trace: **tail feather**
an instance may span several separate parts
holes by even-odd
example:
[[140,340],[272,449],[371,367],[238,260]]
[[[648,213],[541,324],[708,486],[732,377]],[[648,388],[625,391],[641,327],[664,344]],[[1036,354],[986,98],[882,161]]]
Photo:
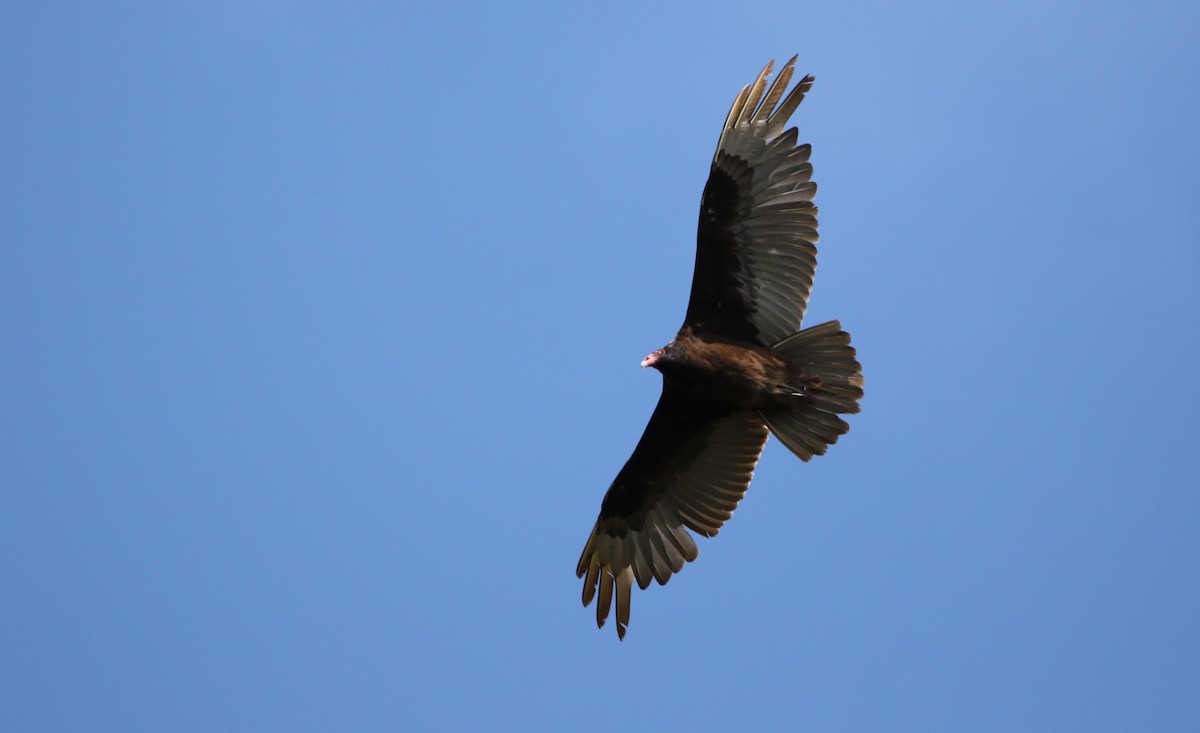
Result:
[[858,400],[862,397],[864,380],[855,350],[850,344],[850,335],[842,330],[839,321],[831,321],[801,331],[784,339],[772,347],[773,351],[806,374],[817,377],[797,398],[795,403],[762,411],[760,415],[769,429],[783,444],[804,461],[825,453],[827,446],[836,442],[839,436],[847,432],[850,426],[838,415],[859,412]]

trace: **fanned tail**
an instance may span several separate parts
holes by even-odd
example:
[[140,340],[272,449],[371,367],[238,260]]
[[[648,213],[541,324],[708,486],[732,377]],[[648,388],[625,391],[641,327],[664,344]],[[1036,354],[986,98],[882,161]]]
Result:
[[862,397],[864,381],[849,334],[841,329],[840,321],[830,321],[793,334],[773,346],[772,350],[795,368],[814,378],[792,404],[763,411],[759,414],[773,434],[798,457],[807,462],[814,455],[823,455],[827,447],[848,431],[849,426],[839,415],[859,412],[858,400]]

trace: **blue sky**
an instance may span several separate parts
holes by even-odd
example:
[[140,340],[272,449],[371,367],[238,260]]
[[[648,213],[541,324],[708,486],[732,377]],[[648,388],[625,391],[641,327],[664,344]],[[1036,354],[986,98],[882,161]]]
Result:
[[[322,4],[315,3],[19,4],[0,17],[0,70],[4,88],[0,236],[0,728],[27,731],[721,729],[856,731],[1192,731],[1200,728],[1200,471],[1197,444],[1200,279],[1200,60],[1193,3],[738,3]],[[808,322],[839,318],[853,334],[868,381],[861,415],[829,455],[803,465],[772,440],[737,516],[670,585],[636,594],[625,642],[581,607],[574,566],[608,485],[640,436],[661,384],[638,360],[671,338],[687,305],[699,194],[729,101],[768,59],[792,56],[818,81],[794,119],[813,148],[823,241]]]

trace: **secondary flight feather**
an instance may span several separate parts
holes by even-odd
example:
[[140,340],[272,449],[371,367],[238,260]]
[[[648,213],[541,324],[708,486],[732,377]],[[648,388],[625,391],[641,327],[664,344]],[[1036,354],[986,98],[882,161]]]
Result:
[[699,555],[690,531],[708,537],[716,534],[745,494],[769,433],[804,461],[821,454],[849,428],[840,415],[858,412],[864,378],[849,336],[836,320],[801,330],[816,266],[817,214],[809,144],[797,145],[797,129],[784,129],[814,81],[807,75],[788,90],[794,71],[794,56],[770,83],[774,61],[737,95],[723,126],[701,202],[693,283],[684,322],[674,339],[642,360],[663,374],[663,392],[640,441],[603,498],[600,514],[578,562],[577,576],[584,579],[583,605],[596,601],[596,623],[602,628],[615,604],[617,634],[623,639],[629,622],[632,584],[644,589],[653,581],[663,584]]

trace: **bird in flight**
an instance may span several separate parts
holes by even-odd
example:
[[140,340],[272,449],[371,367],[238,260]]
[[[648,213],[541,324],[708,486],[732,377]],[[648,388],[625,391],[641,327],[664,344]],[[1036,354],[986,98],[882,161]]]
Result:
[[707,537],[715,536],[745,494],[769,433],[805,462],[822,453],[850,428],[839,415],[858,412],[864,378],[849,336],[835,320],[801,330],[816,264],[817,222],[809,144],[797,145],[797,128],[783,129],[814,81],[807,75],[788,91],[796,57],[791,58],[769,85],[774,61],[736,96],[722,130],[701,201],[693,282],[684,323],[672,341],[640,362],[661,371],[664,389],[640,441],[603,498],[600,513],[577,565],[577,576],[583,579],[583,605],[596,601],[596,624],[604,626],[615,600],[617,635],[623,639],[629,622],[632,584],[645,590],[653,579],[663,585],[699,552],[687,529]]

